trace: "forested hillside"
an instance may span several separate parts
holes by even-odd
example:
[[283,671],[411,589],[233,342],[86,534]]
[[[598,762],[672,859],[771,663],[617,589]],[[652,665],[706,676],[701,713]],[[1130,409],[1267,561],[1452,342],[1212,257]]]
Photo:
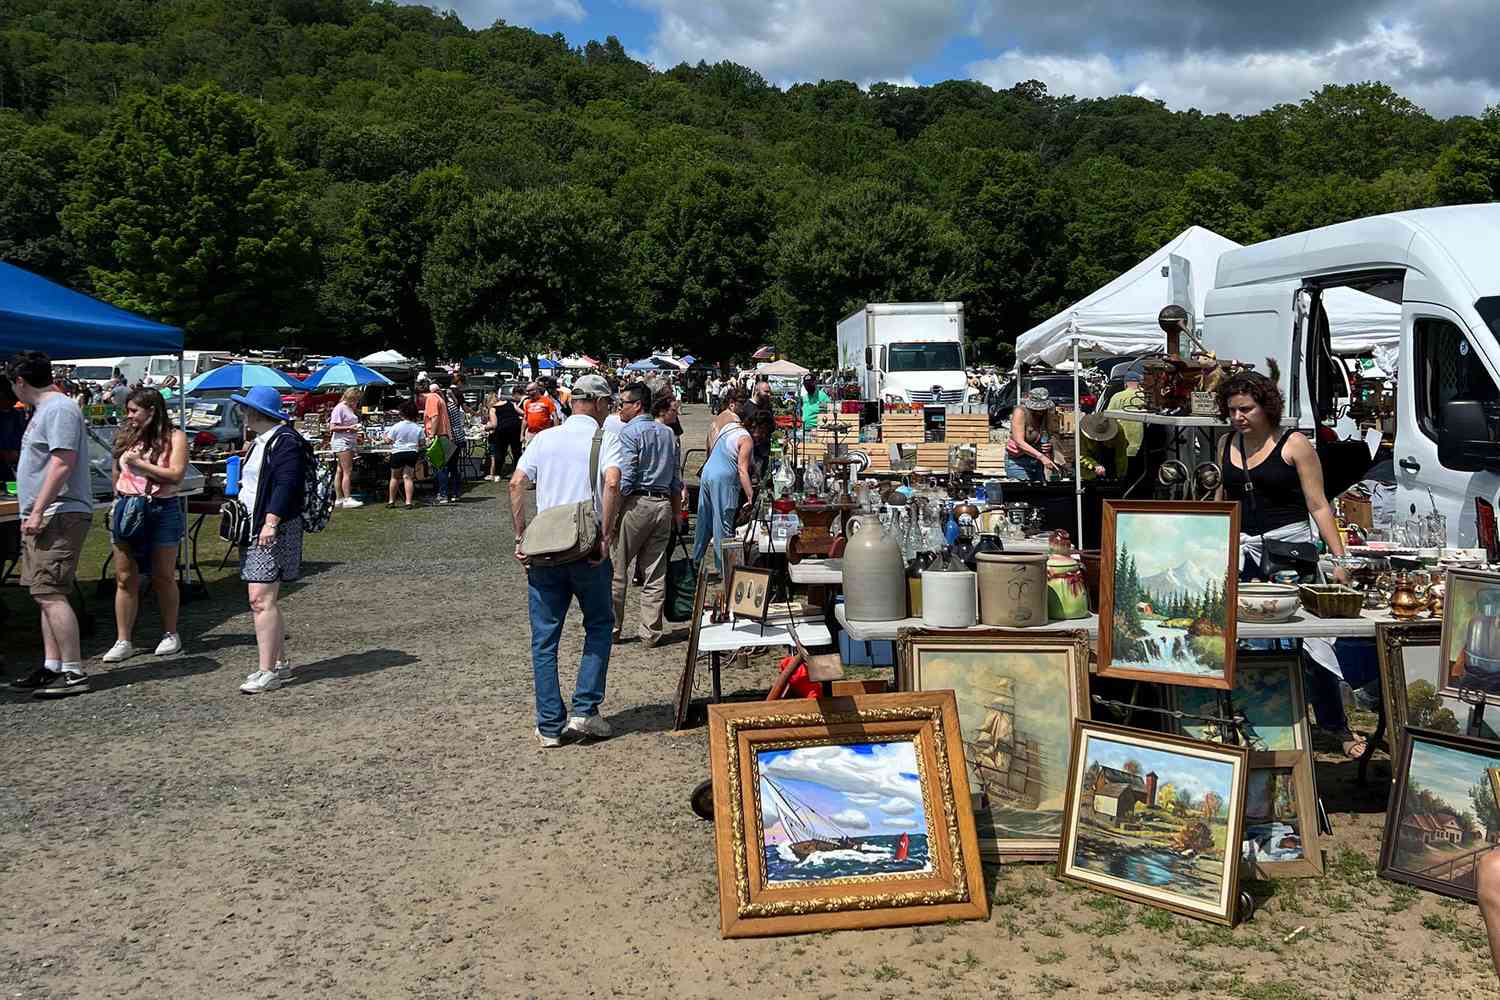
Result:
[[388,346],[419,356],[489,347],[631,352],[668,344],[708,358],[735,358],[770,340],[804,361],[831,361],[834,320],[864,300],[963,299],[972,336],[988,358],[1049,310],[1087,293],[1193,222],[1244,242],[1372,213],[1494,198],[1500,187],[1500,112],[1441,122],[1380,83],[1334,87],[1247,118],[1173,111],[1143,98],[1084,100],[1052,95],[1037,81],[1000,92],[970,81],[915,88],[830,81],[778,90],[750,69],[728,63],[655,69],[632,60],[614,38],[571,49],[563,38],[502,25],[479,32],[427,9],[363,0],[9,0],[0,7],[0,257],[188,329],[190,347],[284,346],[355,354]]

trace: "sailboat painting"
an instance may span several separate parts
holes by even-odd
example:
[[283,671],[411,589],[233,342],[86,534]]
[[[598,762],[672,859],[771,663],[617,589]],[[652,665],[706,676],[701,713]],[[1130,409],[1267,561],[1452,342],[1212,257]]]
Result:
[[915,743],[909,740],[886,742],[858,742],[760,750],[756,751],[765,877],[767,886],[857,877],[933,871],[927,848],[929,832]]

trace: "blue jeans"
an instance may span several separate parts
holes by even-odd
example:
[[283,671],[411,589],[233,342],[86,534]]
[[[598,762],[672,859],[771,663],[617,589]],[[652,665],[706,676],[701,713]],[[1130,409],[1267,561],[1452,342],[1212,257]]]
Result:
[[[585,559],[559,566],[535,566],[527,570],[537,728],[546,736],[560,736],[569,715],[595,716],[604,696],[613,629],[613,612],[611,591],[612,567],[608,559],[594,567]],[[570,713],[565,712],[558,677],[558,646],[569,606],[575,596],[583,615],[585,637]]]
[[737,477],[732,479],[707,479],[700,483],[695,541],[692,557],[694,564],[701,563],[711,538],[715,546],[717,563],[722,573],[723,562],[722,545],[725,539],[734,537],[734,519],[740,504],[740,485]]
[[1041,482],[1045,481],[1045,470],[1042,462],[1033,456],[1027,455],[1014,456],[1007,454],[1005,458],[1005,470],[1007,477],[1019,480]]

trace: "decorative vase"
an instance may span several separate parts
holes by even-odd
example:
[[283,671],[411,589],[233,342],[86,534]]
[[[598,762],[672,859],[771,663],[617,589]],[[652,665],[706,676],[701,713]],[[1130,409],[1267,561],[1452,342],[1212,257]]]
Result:
[[980,620],[983,624],[1017,627],[1037,626],[1047,623],[1047,599],[1046,556],[1039,553],[1002,553],[982,552],[977,554]]
[[1414,583],[1407,573],[1402,572],[1397,575],[1390,601],[1390,609],[1393,617],[1402,620],[1416,619],[1425,608],[1425,602],[1417,596]]
[[890,621],[906,617],[907,591],[905,572],[900,546],[875,515],[860,515],[849,518],[843,561],[843,574],[846,617],[852,621]]
[[1053,555],[1047,558],[1046,567],[1048,595],[1047,600],[1048,620],[1056,621],[1090,617],[1082,569],[1078,561],[1068,556]]

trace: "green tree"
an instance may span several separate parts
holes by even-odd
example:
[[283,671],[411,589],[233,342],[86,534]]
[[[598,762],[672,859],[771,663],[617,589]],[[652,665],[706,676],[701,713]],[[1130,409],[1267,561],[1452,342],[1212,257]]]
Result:
[[769,240],[775,223],[768,195],[746,175],[720,163],[693,170],[670,189],[649,214],[643,230],[634,236],[634,247],[641,315],[651,344],[673,344],[696,356],[718,361],[750,353],[763,342],[771,328],[771,315],[766,300],[769,280]]
[[15,114],[0,113],[0,259],[66,284],[79,284],[82,270],[75,246],[63,230],[60,214],[66,202],[65,183],[77,154],[78,142],[66,133],[52,126],[30,127]]
[[1444,150],[1432,170],[1436,199],[1442,204],[1456,204],[1490,202],[1500,196],[1500,106],[1493,106],[1486,109],[1481,119],[1468,125],[1455,143]]
[[445,225],[472,197],[468,178],[459,167],[442,167],[426,170],[413,177],[397,177],[379,186],[358,211],[339,242],[329,249],[327,278],[320,292],[323,309],[331,328],[349,331],[342,350],[394,348],[411,357],[431,357],[436,345],[433,315],[421,295],[423,262],[429,249]]
[[1481,781],[1470,788],[1469,795],[1474,810],[1473,814],[1491,838],[1500,838],[1500,801],[1497,801],[1494,790],[1487,779]]
[[478,348],[530,353],[551,349],[569,352],[610,353],[618,331],[626,325],[619,229],[605,209],[600,192],[565,186],[540,190],[493,192],[481,196],[456,213],[435,241],[424,264],[421,297],[431,311],[443,353],[459,358]]
[[108,301],[185,328],[193,342],[216,346],[263,345],[307,315],[309,275],[315,272],[313,244],[287,168],[258,117],[247,103],[210,85],[193,90],[174,85],[158,95],[138,95],[125,101],[80,156],[78,185],[62,217],[68,232],[84,251],[94,287]]

